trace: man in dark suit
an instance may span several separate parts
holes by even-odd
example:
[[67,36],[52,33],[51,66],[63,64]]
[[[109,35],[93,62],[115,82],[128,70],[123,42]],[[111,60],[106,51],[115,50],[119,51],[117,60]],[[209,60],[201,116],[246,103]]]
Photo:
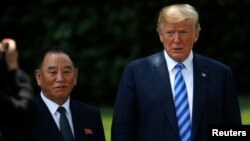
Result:
[[[241,125],[241,118],[236,86],[231,69],[227,66],[219,62],[197,54],[192,52],[193,45],[198,40],[200,28],[197,11],[190,4],[177,4],[165,7],[160,12],[157,28],[160,40],[164,47],[164,51],[144,58],[133,61],[126,66],[122,76],[115,104],[112,126],[112,141],[185,141],[206,141],[208,136],[208,126],[215,124],[223,125],[226,124]],[[176,65],[182,66],[182,70],[178,74]],[[183,102],[185,106],[177,105]],[[183,94],[182,99],[178,98]],[[183,116],[182,120],[179,116]],[[181,89],[178,89],[181,84]]]
[[31,140],[30,135],[28,135],[29,131],[28,129],[33,127],[36,121],[36,108],[34,99],[33,90],[29,76],[19,67],[18,58],[18,53],[15,40],[8,38],[4,38],[0,43],[0,140],[7,141],[18,141],[22,140],[29,141]]
[[[105,141],[103,126],[99,110],[89,105],[84,104],[74,100],[69,97],[73,89],[77,82],[78,69],[74,66],[71,55],[67,51],[62,48],[56,47],[43,52],[38,60],[38,67],[35,71],[35,74],[37,83],[41,88],[41,92],[37,99],[38,106],[39,110],[38,114],[39,118],[38,124],[35,130],[35,141],[68,141],[72,140],[77,141]],[[57,109],[62,106],[66,113],[66,118],[68,129],[70,133],[66,135],[64,133],[64,127],[61,122],[63,115],[60,110]],[[64,136],[66,136],[70,139],[65,139]]]

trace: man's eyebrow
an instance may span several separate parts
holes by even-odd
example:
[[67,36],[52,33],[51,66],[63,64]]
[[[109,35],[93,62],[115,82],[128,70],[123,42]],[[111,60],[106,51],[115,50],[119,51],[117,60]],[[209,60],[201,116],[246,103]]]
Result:
[[56,69],[56,67],[54,66],[49,66],[48,68],[49,70]]
[[70,69],[71,69],[75,67],[71,65],[68,65],[63,68]]

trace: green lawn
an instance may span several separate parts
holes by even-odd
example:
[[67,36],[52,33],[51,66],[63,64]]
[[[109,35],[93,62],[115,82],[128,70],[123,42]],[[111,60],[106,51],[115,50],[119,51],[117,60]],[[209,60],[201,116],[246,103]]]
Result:
[[243,124],[247,124],[250,125],[250,97],[245,97],[243,98],[244,97],[240,98],[240,105],[241,109],[242,121]]
[[[103,107],[102,109],[101,107],[101,112],[103,121],[105,134],[106,138],[106,141],[110,141],[111,140],[110,138],[111,132],[110,132],[111,127],[112,117],[113,108],[111,107]],[[240,98],[240,103],[242,119],[243,124],[249,124],[250,126],[250,97],[245,97],[243,98],[244,97]]]
[[107,107],[103,107],[105,108],[101,108],[101,112],[103,123],[105,133],[106,141],[111,141],[111,137],[110,139],[111,133],[111,128],[112,116],[113,108]]

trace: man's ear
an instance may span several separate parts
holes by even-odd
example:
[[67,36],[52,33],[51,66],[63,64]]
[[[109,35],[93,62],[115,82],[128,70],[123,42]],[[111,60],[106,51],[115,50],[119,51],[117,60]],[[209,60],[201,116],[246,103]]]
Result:
[[75,71],[75,80],[74,85],[78,84],[77,83],[78,75],[78,69],[76,67],[74,71]]
[[36,81],[38,86],[40,86],[40,76],[41,78],[40,70],[38,69],[35,70],[35,75]]
[[163,37],[164,39],[162,32],[160,31],[158,31],[159,38],[162,43],[163,41]]
[[199,32],[195,32],[194,37],[193,43],[196,43],[199,37]]

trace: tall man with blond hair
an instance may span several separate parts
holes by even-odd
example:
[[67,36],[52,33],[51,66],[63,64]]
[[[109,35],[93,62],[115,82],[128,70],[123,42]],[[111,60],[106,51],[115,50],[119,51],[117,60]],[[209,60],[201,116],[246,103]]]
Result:
[[206,57],[193,52],[193,47],[199,37],[200,27],[198,13],[193,6],[186,4],[175,4],[163,8],[160,12],[158,20],[157,29],[160,41],[163,45],[163,51],[144,58],[138,59],[126,65],[121,78],[118,94],[116,98],[112,126],[112,141],[207,141],[208,133],[208,126],[215,124],[222,125],[226,124],[241,125],[241,118],[238,98],[236,86],[231,69],[227,66],[220,62]]

